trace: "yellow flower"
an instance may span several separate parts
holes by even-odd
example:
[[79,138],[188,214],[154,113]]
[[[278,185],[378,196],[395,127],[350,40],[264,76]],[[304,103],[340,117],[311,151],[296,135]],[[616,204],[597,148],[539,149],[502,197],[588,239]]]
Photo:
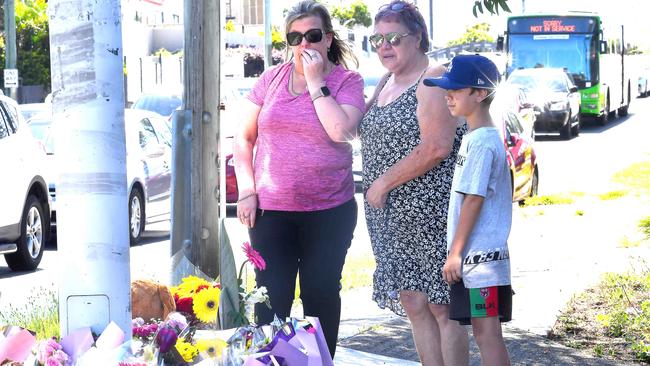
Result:
[[195,293],[196,289],[202,286],[206,286],[211,287],[211,283],[206,280],[195,276],[188,276],[183,278],[181,283],[177,286],[171,288],[172,295],[178,295],[179,298],[190,297]]
[[220,289],[215,287],[211,287],[201,291],[193,296],[193,311],[199,321],[206,323],[212,323],[216,321],[218,314],[218,308],[220,296]]
[[220,339],[201,339],[196,342],[196,347],[200,353],[207,355],[208,358],[213,358],[220,357],[227,344],[226,342]]
[[198,349],[191,344],[187,342],[182,339],[178,339],[175,345],[175,347],[185,362],[192,362],[194,358],[198,355]]

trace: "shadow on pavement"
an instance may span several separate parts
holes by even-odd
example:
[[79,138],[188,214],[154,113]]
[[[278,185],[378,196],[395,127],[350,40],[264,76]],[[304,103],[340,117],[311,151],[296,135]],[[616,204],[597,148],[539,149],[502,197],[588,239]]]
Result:
[[[545,337],[512,327],[504,326],[503,331],[506,344],[513,365],[583,365],[604,366],[627,365],[619,360],[607,360],[594,357],[583,351],[566,347]],[[359,351],[371,353],[404,360],[419,361],[412,338],[409,321],[405,318],[394,318],[387,322],[378,324],[359,334],[340,340],[337,345]],[[470,336],[470,366],[480,366],[480,355],[475,340]]]

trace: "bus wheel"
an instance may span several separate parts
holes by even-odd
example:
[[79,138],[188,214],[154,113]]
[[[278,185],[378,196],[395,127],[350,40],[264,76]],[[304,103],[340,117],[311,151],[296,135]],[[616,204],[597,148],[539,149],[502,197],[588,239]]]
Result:
[[631,89],[629,83],[628,85],[628,94],[627,105],[624,106],[619,108],[618,110],[618,114],[620,117],[624,117],[628,115],[628,112],[631,101]]
[[606,107],[602,115],[598,117],[598,121],[599,125],[604,126],[606,125],[609,119],[610,115],[610,104],[609,93],[607,96],[606,103]]

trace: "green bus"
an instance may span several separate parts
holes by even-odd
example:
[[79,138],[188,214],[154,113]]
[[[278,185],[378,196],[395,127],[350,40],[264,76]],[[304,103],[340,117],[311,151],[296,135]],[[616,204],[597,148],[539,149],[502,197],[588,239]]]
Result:
[[632,95],[630,72],[626,67],[626,57],[623,26],[615,27],[606,34],[600,17],[594,14],[579,13],[562,15],[528,15],[512,16],[508,18],[505,47],[507,56],[506,67],[506,78],[514,69],[541,67],[563,68],[571,75],[581,94],[580,120],[593,119],[603,125],[618,112],[619,117],[627,115]]

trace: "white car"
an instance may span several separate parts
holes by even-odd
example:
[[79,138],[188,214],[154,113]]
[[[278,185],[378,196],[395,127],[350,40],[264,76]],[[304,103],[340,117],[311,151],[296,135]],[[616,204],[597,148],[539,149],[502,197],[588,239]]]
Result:
[[50,204],[47,184],[42,174],[45,164],[46,155],[43,146],[33,137],[18,110],[17,105],[11,98],[0,96],[0,161],[2,165],[3,177],[0,181],[0,254],[4,254],[8,266],[13,270],[33,270],[37,268],[42,258],[44,247],[48,237],[50,225]]
[[[127,174],[130,239],[131,244],[136,244],[140,239],[146,224],[169,220],[171,208],[171,130],[163,117],[156,113],[144,110],[130,109],[125,109],[125,122]],[[37,130],[45,129],[44,125],[51,125],[51,115],[37,115],[28,121],[30,126],[34,129],[34,133],[38,134]],[[56,172],[53,172],[49,189],[52,200],[52,223],[56,226]],[[43,143],[48,151],[48,155],[53,159],[53,153],[52,132],[44,137]],[[47,128],[52,131],[52,127]]]

